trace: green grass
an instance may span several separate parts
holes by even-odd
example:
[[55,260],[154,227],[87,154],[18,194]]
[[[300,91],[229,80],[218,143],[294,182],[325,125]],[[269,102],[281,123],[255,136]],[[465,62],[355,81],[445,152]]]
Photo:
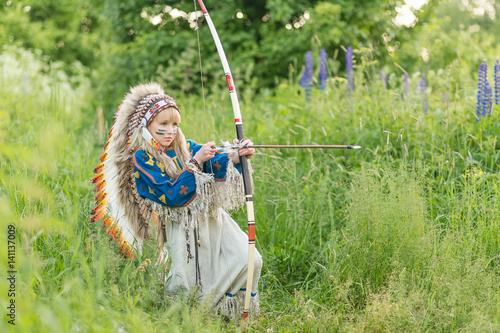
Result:
[[[303,92],[292,82],[282,83],[275,91],[245,98],[242,103],[246,134],[256,143],[319,143],[363,145],[362,151],[294,150],[262,150],[253,158],[258,247],[265,259],[261,280],[261,314],[247,331],[287,332],[374,331],[500,331],[500,246],[499,188],[498,105],[491,116],[475,122],[474,81],[451,82],[449,72],[429,73],[429,115],[424,117],[417,92],[401,100],[401,87],[396,83],[386,90],[370,76],[368,67],[364,76],[358,75],[355,93],[347,97],[343,80],[333,78],[325,95],[314,91],[312,104],[305,104]],[[130,262],[124,259],[99,225],[87,224],[94,197],[88,181],[102,151],[106,129],[96,111],[88,109],[90,92],[84,78],[67,78],[58,74],[57,70],[44,67],[43,60],[24,54],[4,55],[12,74],[20,63],[31,64],[29,94],[22,90],[23,81],[5,76],[0,86],[0,127],[1,166],[0,213],[4,240],[10,223],[17,226],[16,327],[1,322],[0,329],[20,332],[117,331],[242,331],[237,322],[226,323],[202,305],[193,304],[192,298],[165,298],[156,268],[152,265],[140,270],[141,261],[154,260],[154,244],[148,243],[142,259]],[[230,139],[234,137],[229,99],[223,91],[207,98],[208,139]],[[175,96],[183,112],[183,129],[187,137],[202,143],[206,138],[203,105],[198,97]],[[4,310],[8,303],[6,277],[0,278],[0,304]],[[6,246],[2,246],[0,260],[2,274],[7,271]],[[245,231],[245,213],[238,212],[235,217]],[[442,101],[443,92],[448,94],[449,101]]]

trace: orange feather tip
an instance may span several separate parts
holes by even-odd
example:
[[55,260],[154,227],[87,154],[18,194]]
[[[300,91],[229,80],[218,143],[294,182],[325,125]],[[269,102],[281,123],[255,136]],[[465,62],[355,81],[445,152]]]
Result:
[[111,225],[112,223],[112,218],[108,217],[104,219],[102,223],[102,227],[107,227]]
[[154,142],[153,145],[153,147],[157,150],[161,150],[162,148],[162,147],[158,142]]
[[98,192],[94,197],[94,199],[96,203],[100,202],[106,198],[107,194],[106,192],[102,191]]
[[102,156],[98,159],[102,162],[104,162],[106,159],[108,154],[106,153],[102,154]]
[[104,175],[104,174],[101,173],[95,177],[91,179],[91,183],[94,184],[98,183],[103,179]]
[[91,214],[93,215],[89,220],[90,223],[93,223],[104,218],[104,214],[105,215],[103,210],[101,210],[96,213],[97,214]]
[[98,165],[93,171],[94,174],[98,174],[101,173],[104,168],[104,164],[102,163]]
[[121,239],[118,241],[120,246],[120,250],[123,254],[124,253],[128,251],[129,251],[129,247],[127,242],[122,239],[123,236],[121,234]]
[[98,210],[100,211],[97,211],[95,215],[94,215],[96,220],[102,220],[100,219],[104,218],[105,213],[104,212],[103,210]]
[[118,238],[117,234],[119,233],[119,229],[115,226],[110,226],[107,230],[107,232],[112,238],[116,240],[117,238],[118,240]]
[[126,258],[131,260],[135,259],[135,256],[133,254],[133,248],[125,241],[120,248],[120,252],[124,254],[125,254]]
[[104,209],[104,205],[106,204],[106,200],[103,200],[103,201],[99,203],[99,204],[94,207],[94,208],[90,213],[91,215],[95,215],[97,214]]
[[102,190],[104,187],[106,183],[106,180],[102,180],[101,182],[96,185],[96,188],[98,192],[102,191]]

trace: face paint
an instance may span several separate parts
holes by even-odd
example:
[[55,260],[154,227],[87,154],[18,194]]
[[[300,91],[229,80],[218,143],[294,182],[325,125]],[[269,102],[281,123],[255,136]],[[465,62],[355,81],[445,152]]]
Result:
[[166,122],[159,123],[154,121],[148,126],[149,130],[153,137],[161,146],[165,147],[169,147],[172,143],[176,136],[178,131],[178,127],[177,123],[170,123]]

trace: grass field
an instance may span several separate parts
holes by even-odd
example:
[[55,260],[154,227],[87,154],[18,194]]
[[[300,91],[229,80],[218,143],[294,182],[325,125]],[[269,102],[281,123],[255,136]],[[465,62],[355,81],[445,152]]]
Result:
[[[364,147],[361,151],[331,150],[263,150],[253,159],[257,234],[257,245],[265,261],[260,284],[261,314],[246,330],[270,332],[450,331],[473,332],[500,332],[500,198],[499,106],[494,106],[491,116],[475,121],[475,82],[446,71],[426,73],[429,112],[424,116],[423,97],[417,88],[420,74],[412,76],[410,92],[403,97],[402,78],[391,76],[386,90],[370,66],[357,74],[355,91],[347,95],[345,80],[332,78],[325,94],[314,90],[311,103],[305,103],[304,92],[292,80],[280,84],[274,92],[242,92],[242,107],[246,133],[257,144],[357,144]],[[242,331],[237,322],[225,323],[208,309],[188,299],[172,299],[165,297],[154,266],[140,270],[141,261],[154,258],[154,244],[147,243],[142,259],[126,262],[100,226],[87,224],[94,194],[88,181],[101,153],[110,120],[90,108],[91,88],[85,77],[69,78],[32,54],[12,51],[2,53],[3,76],[0,83],[0,127],[1,170],[0,207],[2,244],[6,244],[10,224],[16,227],[15,327],[8,324],[9,289],[7,245],[1,245],[0,303],[3,310],[0,330],[18,332],[126,332],[147,331],[187,332]],[[206,98],[208,121],[205,125],[202,99],[191,96],[175,96],[183,112],[183,132],[198,142],[213,140],[234,138],[229,97],[223,89]],[[233,215],[246,231],[244,211]]]

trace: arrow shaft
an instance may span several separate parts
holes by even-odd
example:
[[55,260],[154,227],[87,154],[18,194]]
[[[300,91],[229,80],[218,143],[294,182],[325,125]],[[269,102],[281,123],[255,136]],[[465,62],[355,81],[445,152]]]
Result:
[[281,148],[286,149],[290,148],[295,149],[310,149],[308,148],[319,149],[361,149],[362,147],[358,145],[245,145],[241,147],[238,145],[233,145],[231,146],[218,146],[215,148],[224,149],[231,149],[254,148],[262,148],[266,149],[270,148],[279,149]]
[[245,145],[241,148],[298,148],[298,149],[302,148],[329,149],[361,149],[361,146],[351,145]]

